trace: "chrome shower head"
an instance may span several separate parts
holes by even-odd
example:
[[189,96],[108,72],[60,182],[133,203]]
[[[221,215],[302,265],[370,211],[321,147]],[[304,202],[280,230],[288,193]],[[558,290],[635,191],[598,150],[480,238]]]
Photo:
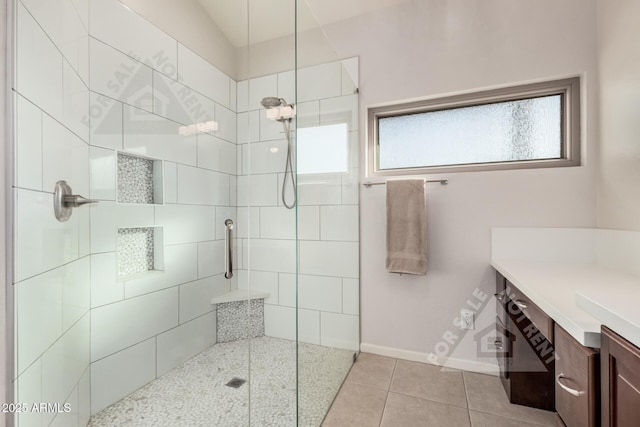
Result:
[[264,108],[268,109],[270,108],[274,108],[287,105],[286,101],[282,98],[274,97],[266,97],[262,99],[261,104]]

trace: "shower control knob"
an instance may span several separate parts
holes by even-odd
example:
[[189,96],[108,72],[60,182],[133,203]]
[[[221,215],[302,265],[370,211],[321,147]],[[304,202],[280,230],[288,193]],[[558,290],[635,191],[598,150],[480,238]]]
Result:
[[54,207],[54,213],[57,220],[61,222],[67,222],[71,216],[73,208],[76,208],[88,204],[98,204],[97,200],[86,199],[85,197],[78,195],[74,195],[71,188],[66,181],[62,180],[56,183],[54,190],[54,195],[53,199]]

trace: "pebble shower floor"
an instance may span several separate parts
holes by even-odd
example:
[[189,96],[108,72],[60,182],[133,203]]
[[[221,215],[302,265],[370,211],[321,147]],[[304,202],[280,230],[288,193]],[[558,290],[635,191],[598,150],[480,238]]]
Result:
[[[296,353],[294,341],[268,337],[262,337],[215,345],[95,415],[89,425],[93,427],[116,426],[172,426],[243,427],[250,426],[296,426]],[[299,343],[299,426],[312,427],[320,425],[351,366],[354,352],[304,343]],[[224,385],[234,377],[247,378],[250,346],[250,381],[237,389]],[[249,405],[249,390],[251,397]]]

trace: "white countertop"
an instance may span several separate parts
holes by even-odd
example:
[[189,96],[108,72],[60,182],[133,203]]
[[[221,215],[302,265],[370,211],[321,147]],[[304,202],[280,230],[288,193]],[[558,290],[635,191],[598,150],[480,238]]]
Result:
[[640,300],[640,277],[606,268],[593,263],[576,263],[541,261],[529,261],[505,259],[492,259],[492,266],[510,281],[557,323],[584,346],[600,348],[600,328],[602,323],[637,345],[640,341],[640,310],[637,304]]

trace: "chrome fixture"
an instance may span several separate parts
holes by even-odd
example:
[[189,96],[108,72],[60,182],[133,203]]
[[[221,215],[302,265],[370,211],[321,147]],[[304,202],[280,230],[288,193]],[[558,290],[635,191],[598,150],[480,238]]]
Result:
[[233,245],[232,241],[233,237],[233,222],[230,218],[225,221],[226,234],[225,232],[225,278],[230,280],[233,276],[233,259],[232,257]]
[[[278,114],[278,116],[274,119],[284,124],[283,125],[285,134],[287,141],[287,156],[285,164],[285,169],[281,195],[284,206],[288,209],[292,209],[296,206],[297,200],[297,188],[294,175],[293,176],[292,157],[291,130],[291,124],[294,105],[292,104],[288,104],[283,98],[273,97],[266,97],[262,99],[261,104],[267,110],[286,108],[291,109],[291,115],[287,116]],[[293,200],[291,204],[288,203],[286,199],[285,192],[287,186],[287,182],[290,178],[293,191]]]
[[[428,183],[439,183],[442,185],[448,185],[448,179],[444,179],[440,180],[424,180],[425,184]],[[382,185],[386,185],[386,182],[366,182],[362,184],[362,185],[369,188],[369,187],[373,186]]]
[[54,207],[54,212],[56,219],[60,222],[67,222],[71,216],[73,208],[77,208],[87,204],[97,204],[98,200],[91,200],[79,195],[74,195],[71,188],[66,181],[62,180],[56,183],[54,190],[54,195],[53,199]]

